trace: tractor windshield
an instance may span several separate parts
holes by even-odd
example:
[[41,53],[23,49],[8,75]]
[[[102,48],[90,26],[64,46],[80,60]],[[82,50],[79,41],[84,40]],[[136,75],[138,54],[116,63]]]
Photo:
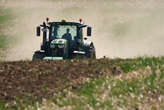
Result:
[[61,38],[71,41],[77,38],[75,38],[77,35],[77,26],[63,25],[59,25],[57,26],[52,26],[51,40],[56,39],[61,39]]

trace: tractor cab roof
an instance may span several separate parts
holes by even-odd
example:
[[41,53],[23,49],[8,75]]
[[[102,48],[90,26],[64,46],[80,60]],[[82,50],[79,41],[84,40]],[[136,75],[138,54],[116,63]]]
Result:
[[85,27],[88,26],[77,22],[67,22],[63,21],[61,22],[49,22],[49,25],[65,25],[76,26],[81,27]]

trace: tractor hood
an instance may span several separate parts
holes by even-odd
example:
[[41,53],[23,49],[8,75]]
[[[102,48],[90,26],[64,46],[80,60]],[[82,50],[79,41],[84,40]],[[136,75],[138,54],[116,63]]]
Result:
[[55,48],[56,45],[65,45],[67,41],[68,40],[62,39],[56,39],[52,41],[51,42],[50,47],[53,48]]
[[67,40],[63,39],[54,39],[56,40],[52,40],[50,44],[51,51],[51,55],[49,56],[44,57],[43,60],[61,60],[65,59],[68,55],[67,56],[68,51],[67,53],[68,49],[67,51],[68,47],[67,44]]
[[63,60],[63,57],[44,57],[43,60]]

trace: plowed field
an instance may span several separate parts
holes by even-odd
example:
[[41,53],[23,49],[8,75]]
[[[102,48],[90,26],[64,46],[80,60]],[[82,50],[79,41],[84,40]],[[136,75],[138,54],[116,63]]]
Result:
[[62,89],[70,87],[74,87],[78,84],[82,84],[84,80],[85,81],[91,78],[95,78],[104,75],[110,74],[111,72],[115,73],[119,73],[115,67],[107,60],[106,60],[100,59],[102,60],[82,60],[60,61],[38,61],[34,62],[30,61],[6,62],[0,63],[0,100],[9,101],[11,101],[17,99],[22,99],[22,98],[27,101],[31,100],[33,101],[40,100],[40,99],[48,97],[54,94],[54,92],[58,92],[64,90]]

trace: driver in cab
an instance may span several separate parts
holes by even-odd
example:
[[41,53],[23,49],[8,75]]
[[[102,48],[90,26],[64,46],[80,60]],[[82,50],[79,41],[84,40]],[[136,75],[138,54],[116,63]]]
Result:
[[68,28],[67,27],[66,32],[62,37],[64,39],[68,40],[70,43],[72,40],[72,35],[70,33],[70,29]]

